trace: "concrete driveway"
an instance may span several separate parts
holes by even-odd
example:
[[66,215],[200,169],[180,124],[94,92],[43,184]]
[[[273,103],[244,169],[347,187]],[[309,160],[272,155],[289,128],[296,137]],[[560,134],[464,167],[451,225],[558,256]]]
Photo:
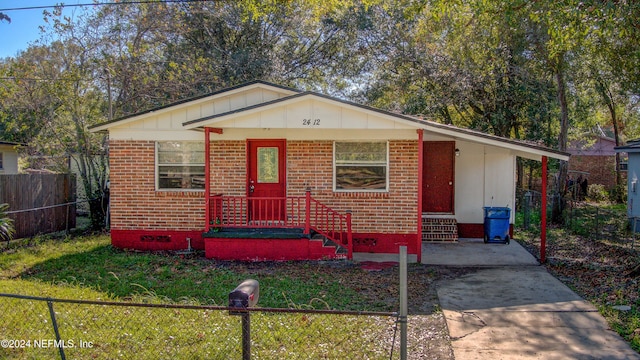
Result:
[[423,263],[434,265],[477,267],[477,271],[452,280],[441,281],[437,286],[437,293],[448,327],[456,360],[477,359],[640,359],[639,355],[616,333],[610,329],[604,319],[591,304],[584,300],[551,275],[523,248],[515,242],[508,245],[496,244],[485,244],[480,240],[461,239],[457,244],[423,244]]

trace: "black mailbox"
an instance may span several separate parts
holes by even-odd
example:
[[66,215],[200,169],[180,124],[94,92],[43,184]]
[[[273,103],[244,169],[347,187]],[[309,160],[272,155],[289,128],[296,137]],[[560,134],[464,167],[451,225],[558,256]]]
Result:
[[249,308],[253,307],[258,303],[259,295],[259,284],[257,280],[247,279],[237,286],[229,295],[229,302],[228,306],[235,308]]

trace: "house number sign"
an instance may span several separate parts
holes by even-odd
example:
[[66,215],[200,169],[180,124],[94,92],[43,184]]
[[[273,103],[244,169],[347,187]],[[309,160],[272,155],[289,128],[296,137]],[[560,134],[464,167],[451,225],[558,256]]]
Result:
[[302,125],[304,126],[313,127],[320,126],[320,119],[316,118],[317,119],[309,119],[306,118],[302,119]]

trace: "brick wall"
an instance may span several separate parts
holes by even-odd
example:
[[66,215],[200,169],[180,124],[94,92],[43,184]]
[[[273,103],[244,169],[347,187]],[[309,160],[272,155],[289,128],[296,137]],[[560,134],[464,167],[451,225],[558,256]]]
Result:
[[[416,233],[418,170],[418,141],[389,141],[389,177],[390,185],[388,193],[333,193],[333,141],[287,141],[287,196],[303,196],[306,188],[311,186],[313,198],[342,213],[351,210],[353,215],[353,231],[363,233],[384,233],[407,234]],[[200,191],[155,191],[155,150],[153,141],[131,141],[111,140],[110,146],[111,188],[111,228],[122,230],[195,230],[204,228],[204,194]],[[232,196],[244,196],[246,192],[246,141],[211,141],[211,192]]]
[[[615,156],[593,156],[571,155],[569,162],[569,170],[588,172],[589,174],[587,178],[589,184],[602,184],[608,189],[615,187],[616,176],[615,173]],[[579,175],[573,174],[574,180]]]
[[403,234],[416,233],[418,170],[418,141],[389,141],[389,180],[390,184],[388,193],[333,193],[333,141],[287,141],[287,175],[289,196],[303,196],[306,188],[310,187],[313,198],[340,212],[352,211],[353,232],[362,233],[390,233]]
[[246,141],[212,141],[210,145],[211,175],[211,194],[223,194],[229,196],[246,196]]
[[203,228],[205,211],[204,195],[203,191],[155,191],[155,141],[132,141],[110,140],[110,183],[111,205],[111,228],[119,230],[194,230]]

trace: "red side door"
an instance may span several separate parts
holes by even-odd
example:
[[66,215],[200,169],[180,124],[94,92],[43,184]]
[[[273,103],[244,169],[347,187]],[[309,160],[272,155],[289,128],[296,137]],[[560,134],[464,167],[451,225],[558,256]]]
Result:
[[424,212],[437,213],[453,213],[454,209],[454,176],[455,142],[445,141],[436,141],[432,142],[425,142],[423,148],[424,154],[422,203]]
[[248,140],[248,152],[247,156],[248,166],[247,193],[249,200],[249,215],[253,221],[262,221],[285,220],[285,214],[286,178],[286,140]]

